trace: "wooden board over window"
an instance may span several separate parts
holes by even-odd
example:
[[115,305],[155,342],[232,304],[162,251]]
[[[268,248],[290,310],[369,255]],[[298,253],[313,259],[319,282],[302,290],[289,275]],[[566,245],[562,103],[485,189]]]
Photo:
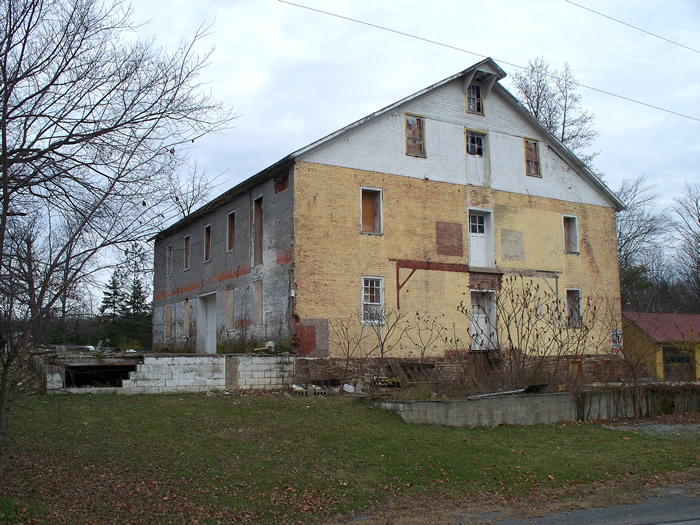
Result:
[[425,146],[424,123],[424,118],[415,115],[405,114],[405,121],[406,143],[406,154],[414,156],[425,156]]

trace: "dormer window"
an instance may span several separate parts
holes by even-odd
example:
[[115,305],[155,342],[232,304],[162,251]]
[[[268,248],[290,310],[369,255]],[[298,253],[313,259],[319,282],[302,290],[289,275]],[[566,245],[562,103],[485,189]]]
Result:
[[483,114],[483,102],[482,98],[481,87],[477,84],[470,84],[468,88],[467,103],[468,112],[472,113]]

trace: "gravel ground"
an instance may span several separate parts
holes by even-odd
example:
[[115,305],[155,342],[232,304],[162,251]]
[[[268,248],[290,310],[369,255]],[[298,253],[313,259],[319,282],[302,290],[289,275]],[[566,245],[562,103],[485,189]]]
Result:
[[668,437],[676,437],[680,439],[700,439],[700,413],[687,413],[685,414],[680,414],[656,416],[648,418],[623,420],[619,420],[612,423],[603,424],[604,427],[622,431],[641,432],[653,435]]

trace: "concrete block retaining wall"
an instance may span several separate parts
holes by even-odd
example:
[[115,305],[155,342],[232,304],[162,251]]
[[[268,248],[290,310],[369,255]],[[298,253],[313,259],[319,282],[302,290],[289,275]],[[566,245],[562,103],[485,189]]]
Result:
[[222,390],[274,390],[291,387],[294,375],[294,358],[289,356],[215,355],[181,355],[177,356],[145,356],[143,362],[138,364],[135,372],[131,372],[128,379],[122,380],[122,387],[76,388],[64,388],[64,380],[58,366],[46,365],[45,378],[48,392],[95,393],[122,393],[126,394],[157,393],[200,392]]

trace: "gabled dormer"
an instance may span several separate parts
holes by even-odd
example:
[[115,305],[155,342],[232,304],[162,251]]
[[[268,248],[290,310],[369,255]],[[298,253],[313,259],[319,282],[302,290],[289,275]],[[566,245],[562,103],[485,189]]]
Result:
[[467,112],[483,116],[485,107],[485,101],[488,97],[495,83],[506,77],[506,74],[492,59],[488,58],[463,72],[463,89],[465,96],[465,103]]

